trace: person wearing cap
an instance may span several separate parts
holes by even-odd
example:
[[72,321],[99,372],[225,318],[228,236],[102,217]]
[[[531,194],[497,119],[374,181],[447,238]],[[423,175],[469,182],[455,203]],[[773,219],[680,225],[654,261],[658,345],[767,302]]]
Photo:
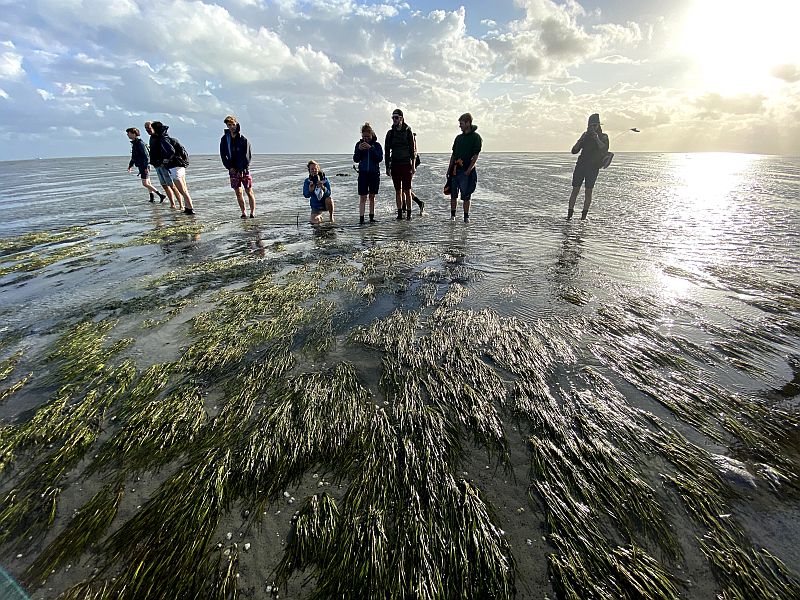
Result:
[[586,219],[591,202],[593,189],[600,169],[609,149],[609,137],[602,131],[599,114],[595,113],[589,117],[587,129],[581,136],[571,150],[572,154],[580,153],[574,169],[572,180],[572,191],[569,201],[567,220],[572,218],[576,201],[581,185],[585,183],[585,196],[581,219]]
[[457,207],[457,199],[460,193],[463,205],[464,219],[465,224],[469,222],[469,213],[471,197],[477,187],[477,173],[475,166],[482,148],[482,138],[476,131],[478,126],[472,124],[473,119],[471,113],[464,113],[459,118],[459,127],[462,131],[454,140],[448,171],[451,202],[451,220],[454,221]]
[[226,128],[220,142],[220,155],[223,165],[228,169],[231,187],[235,192],[238,204],[241,211],[241,219],[247,219],[245,208],[243,188],[247,195],[249,202],[249,218],[254,218],[256,201],[253,189],[253,180],[249,170],[251,159],[251,147],[249,141],[240,132],[240,125],[234,116],[228,115],[224,120]]
[[405,122],[402,110],[398,108],[392,112],[392,127],[386,134],[384,146],[384,151],[387,177],[391,175],[396,194],[397,220],[403,219],[404,212],[407,220],[411,220],[411,204],[412,200],[411,183],[415,170],[416,148],[415,138],[411,129]]

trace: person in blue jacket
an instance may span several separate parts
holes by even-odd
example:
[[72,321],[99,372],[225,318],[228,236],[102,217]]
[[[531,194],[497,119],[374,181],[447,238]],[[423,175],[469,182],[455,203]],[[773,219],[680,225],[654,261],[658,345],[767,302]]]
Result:
[[220,155],[223,165],[228,169],[231,188],[235,191],[238,204],[241,211],[241,219],[247,219],[242,189],[247,193],[249,203],[249,218],[254,218],[256,201],[253,189],[253,180],[249,170],[251,159],[251,149],[249,141],[240,132],[240,125],[234,116],[230,115],[225,117],[224,122],[227,128],[220,141]]
[[160,192],[150,183],[149,176],[149,164],[150,158],[148,149],[144,142],[141,138],[139,129],[134,127],[126,129],[126,133],[132,145],[131,152],[131,157],[127,171],[130,173],[133,166],[137,167],[142,184],[149,192],[149,202],[155,202],[155,194],[159,196],[161,203],[167,197]]
[[365,223],[365,206],[368,195],[370,204],[369,213],[369,219],[371,223],[376,222],[375,215],[375,197],[379,190],[380,180],[380,164],[383,159],[383,150],[370,124],[366,122],[361,129],[361,139],[356,143],[353,156],[353,161],[358,164],[358,184],[360,225]]
[[312,225],[318,225],[322,223],[322,212],[327,211],[329,214],[329,221],[334,223],[334,211],[335,207],[334,202],[331,196],[331,186],[320,166],[316,161],[310,160],[307,164],[309,175],[304,181],[303,192],[303,196],[310,200],[311,213],[309,221]]

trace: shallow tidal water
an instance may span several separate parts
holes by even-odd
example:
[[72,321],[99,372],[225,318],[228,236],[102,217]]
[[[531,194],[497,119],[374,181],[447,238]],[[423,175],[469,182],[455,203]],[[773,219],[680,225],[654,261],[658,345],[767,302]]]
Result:
[[[254,598],[357,597],[479,597],[782,598],[800,598],[800,430],[800,159],[736,154],[619,154],[599,177],[588,221],[564,220],[574,157],[567,154],[485,154],[468,224],[449,221],[449,201],[441,193],[447,155],[424,155],[413,189],[426,203],[424,215],[397,223],[390,179],[382,177],[375,224],[359,226],[355,175],[348,156],[255,156],[253,166],[258,218],[242,220],[218,157],[192,156],[187,178],[197,214],[190,217],[152,203],[122,157],[0,162],[0,564],[25,584],[33,598],[161,597],[159,587],[137,587],[138,571],[203,598],[235,589]],[[85,505],[109,484],[114,512],[86,545],[31,570]],[[302,185],[307,159],[315,158],[332,181],[336,226],[310,227]],[[199,493],[182,472],[216,484]],[[311,524],[302,536],[295,527],[307,516]],[[186,581],[195,567],[202,583]]]

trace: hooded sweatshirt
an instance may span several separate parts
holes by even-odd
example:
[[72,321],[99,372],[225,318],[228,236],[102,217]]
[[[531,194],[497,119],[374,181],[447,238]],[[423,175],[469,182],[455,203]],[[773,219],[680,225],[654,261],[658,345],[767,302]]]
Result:
[[353,162],[358,162],[358,173],[366,173],[375,172],[380,173],[380,168],[379,164],[383,159],[383,150],[376,137],[373,133],[371,144],[371,148],[362,151],[359,147],[363,140],[356,141],[353,157]]
[[480,135],[476,133],[477,125],[472,125],[470,130],[463,134],[463,132],[455,137],[452,149],[454,162],[460,160],[462,161],[464,170],[468,167],[471,161],[473,156],[479,155],[482,149],[482,139]]
[[135,166],[140,169],[144,169],[148,167],[149,159],[147,148],[142,139],[137,137],[131,141],[132,147],[131,159],[129,163],[129,168]]
[[228,169],[234,169],[239,172],[244,172],[248,170],[251,159],[251,147],[249,142],[240,132],[240,124],[236,123],[236,137],[232,136],[230,131],[226,128],[220,142],[220,155],[223,165]]
[[153,166],[158,167],[160,166],[167,167],[166,162],[173,157],[171,156],[165,156],[164,148],[162,146],[162,139],[169,136],[167,133],[170,126],[162,126],[160,127],[153,127],[154,132],[150,137],[149,143],[150,147],[150,162]]

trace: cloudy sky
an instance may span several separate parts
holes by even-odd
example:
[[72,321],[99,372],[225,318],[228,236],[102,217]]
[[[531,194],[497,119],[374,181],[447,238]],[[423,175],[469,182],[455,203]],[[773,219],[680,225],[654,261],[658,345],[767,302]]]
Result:
[[[366,119],[383,135],[393,108],[401,107],[418,136],[420,152],[449,151],[461,112],[472,112],[487,151],[566,151],[574,143],[591,112],[599,112],[616,151],[728,151],[800,155],[800,0],[387,0],[176,0],[172,1],[0,0],[0,160],[41,157],[119,155],[130,151],[124,128],[162,119],[193,154],[217,152],[225,114],[236,114],[256,153],[350,153]],[[635,126],[641,133],[623,133]]]

